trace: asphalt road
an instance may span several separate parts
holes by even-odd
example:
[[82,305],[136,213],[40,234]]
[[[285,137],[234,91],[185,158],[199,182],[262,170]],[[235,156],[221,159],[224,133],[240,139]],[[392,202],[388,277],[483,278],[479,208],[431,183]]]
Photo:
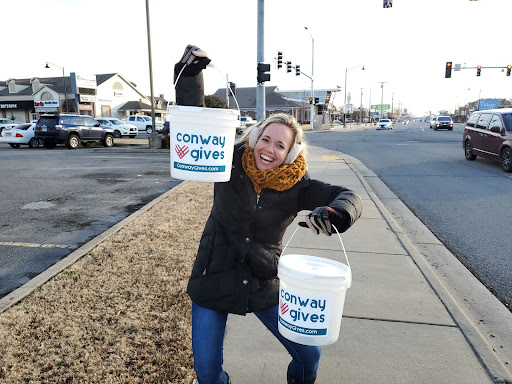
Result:
[[[6,144],[0,144],[0,234],[0,298],[26,282],[71,252],[180,182],[171,178],[169,170],[169,155],[165,153],[138,152],[120,153],[97,144],[72,150],[62,146],[50,150],[45,148],[29,149],[26,145],[14,150]],[[117,147],[133,143],[135,139],[116,139]]]
[[382,180],[408,207],[491,292],[510,309],[512,308],[512,260],[509,246],[512,215],[510,204],[512,193],[512,175],[502,171],[500,164],[480,158],[472,162],[465,160],[462,144],[462,125],[456,125],[453,131],[429,129],[427,123],[413,122],[407,125],[396,124],[393,130],[377,131],[368,125],[367,129],[336,128],[330,131],[307,133],[307,139],[312,144],[346,153],[360,160]]

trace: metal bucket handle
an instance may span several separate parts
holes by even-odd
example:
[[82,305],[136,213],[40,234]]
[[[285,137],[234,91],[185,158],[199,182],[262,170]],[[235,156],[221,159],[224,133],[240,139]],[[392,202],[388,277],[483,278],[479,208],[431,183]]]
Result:
[[[300,227],[303,227],[308,228],[307,224],[304,222],[299,222],[299,224],[292,234],[290,238],[287,242],[282,251],[281,255],[283,255],[288,245],[291,241],[297,231]],[[339,232],[336,227],[332,223],[331,226],[335,229],[338,236],[339,240],[340,241],[343,253],[347,262],[347,266],[351,269],[347,254],[342,240]]]

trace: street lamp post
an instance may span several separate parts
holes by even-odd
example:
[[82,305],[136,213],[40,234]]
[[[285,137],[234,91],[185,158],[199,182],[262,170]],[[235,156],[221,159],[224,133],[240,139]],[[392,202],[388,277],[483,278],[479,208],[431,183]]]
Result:
[[314,39],[311,33],[307,27],[303,27],[309,32],[312,42],[312,58],[311,79],[311,95],[312,101],[310,105],[310,129],[312,132],[314,128],[313,124],[314,112],[314,59]]
[[65,111],[68,112],[67,103],[67,96],[66,85],[65,72],[64,68],[49,62],[46,62],[45,70],[46,69],[50,68],[49,65],[49,64],[58,68],[62,70],[62,76],[63,80],[65,97],[64,100]]
[[365,70],[364,65],[360,65],[362,66],[356,66],[351,68],[346,68],[345,79],[344,101],[343,110],[343,123],[344,129],[346,126],[346,104],[347,86],[347,75],[348,71],[356,68],[360,68],[362,67],[362,70]]

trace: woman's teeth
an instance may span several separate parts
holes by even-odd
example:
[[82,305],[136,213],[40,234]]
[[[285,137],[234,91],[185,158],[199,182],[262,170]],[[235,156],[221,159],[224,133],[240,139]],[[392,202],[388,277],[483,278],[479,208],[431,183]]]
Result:
[[260,155],[260,158],[265,161],[268,162],[272,162],[273,160],[273,159],[264,155]]

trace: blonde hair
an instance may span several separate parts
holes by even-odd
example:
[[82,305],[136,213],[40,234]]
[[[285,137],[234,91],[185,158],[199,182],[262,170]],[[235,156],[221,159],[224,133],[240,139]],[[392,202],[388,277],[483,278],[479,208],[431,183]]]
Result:
[[254,149],[256,143],[263,134],[266,128],[271,124],[275,123],[284,125],[291,129],[294,136],[294,143],[290,149],[290,153],[297,146],[301,147],[298,154],[302,154],[305,159],[307,152],[307,145],[302,127],[298,123],[294,117],[284,113],[280,113],[272,115],[263,121],[255,125],[250,129],[248,130],[243,139],[249,146]]

